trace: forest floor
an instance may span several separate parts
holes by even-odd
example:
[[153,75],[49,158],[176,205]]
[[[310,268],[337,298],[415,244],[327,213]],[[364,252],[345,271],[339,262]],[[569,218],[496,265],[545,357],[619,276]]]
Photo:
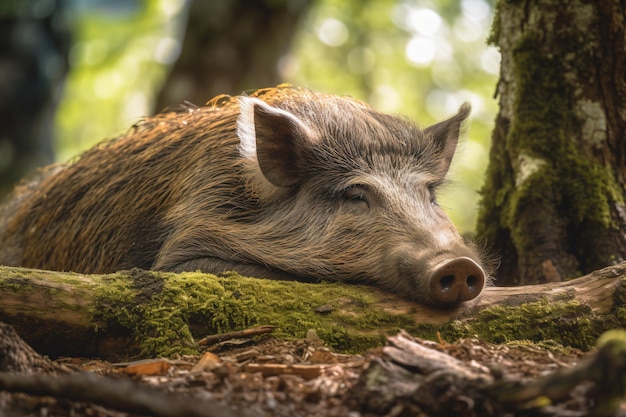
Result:
[[[324,347],[313,331],[304,340],[279,340],[267,335],[225,341],[211,346],[203,355],[119,363],[73,358],[59,358],[53,361],[38,357],[35,361],[28,347],[14,342],[7,349],[0,340],[0,369],[21,371],[0,373],[0,417],[37,416],[47,417],[106,416],[282,416],[340,416],[351,417],[384,416],[583,416],[600,414],[597,407],[599,387],[589,382],[577,383],[557,395],[532,394],[519,396],[536,382],[575,367],[594,355],[557,345],[528,343],[492,344],[473,339],[434,342],[417,339],[405,333],[389,338],[388,346],[353,355],[335,353]],[[612,415],[626,416],[626,405],[622,402],[612,411]],[[504,400],[511,392],[518,397],[515,401]],[[556,383],[550,380],[541,390]]]

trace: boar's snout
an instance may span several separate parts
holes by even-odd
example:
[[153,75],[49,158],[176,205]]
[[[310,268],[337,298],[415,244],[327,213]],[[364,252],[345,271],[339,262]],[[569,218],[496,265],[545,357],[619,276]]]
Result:
[[482,292],[486,279],[484,270],[474,261],[467,257],[458,257],[453,259],[442,262],[435,267],[430,278],[430,288],[432,293],[432,297],[439,303],[448,304],[453,304],[471,300],[478,296]]
[[416,250],[416,245],[406,244],[397,245],[392,254],[393,259],[398,263],[398,281],[405,285],[396,287],[398,292],[405,292],[412,299],[417,302],[435,307],[453,307],[476,298],[481,294],[488,281],[488,275],[478,261],[473,259],[480,259],[480,255],[471,247],[460,244],[452,244],[441,250],[434,249]]

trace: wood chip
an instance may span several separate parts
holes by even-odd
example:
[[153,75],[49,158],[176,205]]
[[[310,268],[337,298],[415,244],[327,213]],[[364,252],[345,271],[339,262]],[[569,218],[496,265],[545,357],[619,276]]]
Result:
[[152,360],[145,360],[129,363],[126,367],[119,370],[124,373],[133,375],[150,376],[159,376],[166,375],[168,371],[172,365],[169,360],[161,359],[156,359]]
[[217,365],[221,363],[221,359],[217,356],[211,352],[207,351],[201,357],[194,365],[191,369],[191,372],[201,372],[206,370],[210,370],[214,369]]

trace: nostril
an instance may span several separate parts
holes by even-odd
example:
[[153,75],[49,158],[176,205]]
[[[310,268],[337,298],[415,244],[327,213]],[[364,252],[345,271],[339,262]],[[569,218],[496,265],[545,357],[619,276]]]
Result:
[[481,287],[479,288],[482,289],[482,285],[483,280],[474,275],[469,275],[466,279],[466,281],[467,287],[473,290],[477,287]]
[[439,282],[440,290],[443,293],[448,291],[452,289],[456,280],[455,276],[453,275],[444,275],[444,276],[440,278]]

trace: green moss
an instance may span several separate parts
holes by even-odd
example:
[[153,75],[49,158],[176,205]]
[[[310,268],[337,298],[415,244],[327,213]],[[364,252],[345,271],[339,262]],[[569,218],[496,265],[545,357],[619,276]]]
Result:
[[623,327],[626,327],[626,305],[619,305],[615,310],[615,314],[616,318],[619,322],[623,323]]
[[103,276],[94,289],[94,305],[91,310],[94,318],[94,322],[99,322],[104,324],[114,322],[122,326],[131,328],[135,326],[137,311],[137,306],[135,300],[136,291],[132,288],[128,279],[119,274],[111,274],[113,275]]
[[501,10],[500,12],[502,2],[498,1],[495,6],[494,11],[494,16],[492,22],[493,22],[491,28],[490,33],[487,39],[487,44],[491,46],[498,46],[498,44],[500,33],[500,24]]
[[[163,279],[163,286],[155,285],[152,292],[137,288],[126,278],[117,274],[103,277],[102,285],[97,289],[97,302],[93,310],[94,320],[106,325],[126,328],[138,340],[142,356],[169,356],[179,353],[197,353],[193,340],[204,336],[261,325],[276,325],[277,329],[274,334],[277,338],[304,338],[308,329],[314,329],[327,345],[344,352],[361,352],[384,343],[384,334],[380,333],[381,328],[388,329],[390,335],[411,324],[410,318],[373,311],[370,307],[376,299],[359,291],[359,286],[334,283],[309,284],[242,277],[234,273],[219,277],[210,274],[194,273],[171,274],[142,272]],[[315,308],[328,304],[334,309],[328,314],[315,313]],[[349,305],[349,312],[341,310]]]
[[589,350],[593,348],[597,339],[604,331],[626,325],[626,320],[617,318],[613,315],[602,316],[594,314],[589,307],[572,301],[555,302],[539,301],[512,307],[496,306],[483,310],[470,319],[453,321],[442,325],[426,324],[409,324],[404,328],[412,335],[425,339],[437,341],[442,340],[453,342],[461,338],[475,337],[481,340],[495,344],[524,343],[544,346],[554,350],[557,346],[564,349],[571,348]]
[[532,341],[528,340],[515,340],[506,343],[505,345],[510,347],[527,348],[538,348],[547,350],[554,353],[569,354],[576,353],[579,349],[568,346],[563,345],[555,340]]
[[565,139],[563,131],[574,118],[571,115],[569,89],[564,79],[563,74],[564,69],[559,56],[546,53],[542,39],[537,35],[526,35],[512,48],[513,70],[517,88],[514,106],[515,118],[507,139],[508,145],[518,149],[527,149],[537,152],[545,157],[556,151],[563,151],[559,148]]
[[480,192],[482,197],[478,210],[476,230],[476,234],[480,241],[487,242],[493,244],[497,241],[497,237],[502,229],[508,230],[510,222],[510,217],[507,209],[510,196],[514,194],[515,189],[514,180],[512,177],[512,168],[504,166],[508,158],[504,153],[504,147],[501,143],[494,141],[492,145],[489,165],[485,177],[485,182]]
[[603,331],[622,326],[626,323],[612,315],[602,316],[594,314],[589,307],[574,301],[555,302],[539,301],[514,307],[497,306],[483,310],[472,320],[464,322],[455,322],[450,324],[464,337],[476,336],[480,339],[493,343],[509,343],[513,341],[548,342],[555,342],[561,345],[585,350],[589,350],[593,348],[597,339]]

